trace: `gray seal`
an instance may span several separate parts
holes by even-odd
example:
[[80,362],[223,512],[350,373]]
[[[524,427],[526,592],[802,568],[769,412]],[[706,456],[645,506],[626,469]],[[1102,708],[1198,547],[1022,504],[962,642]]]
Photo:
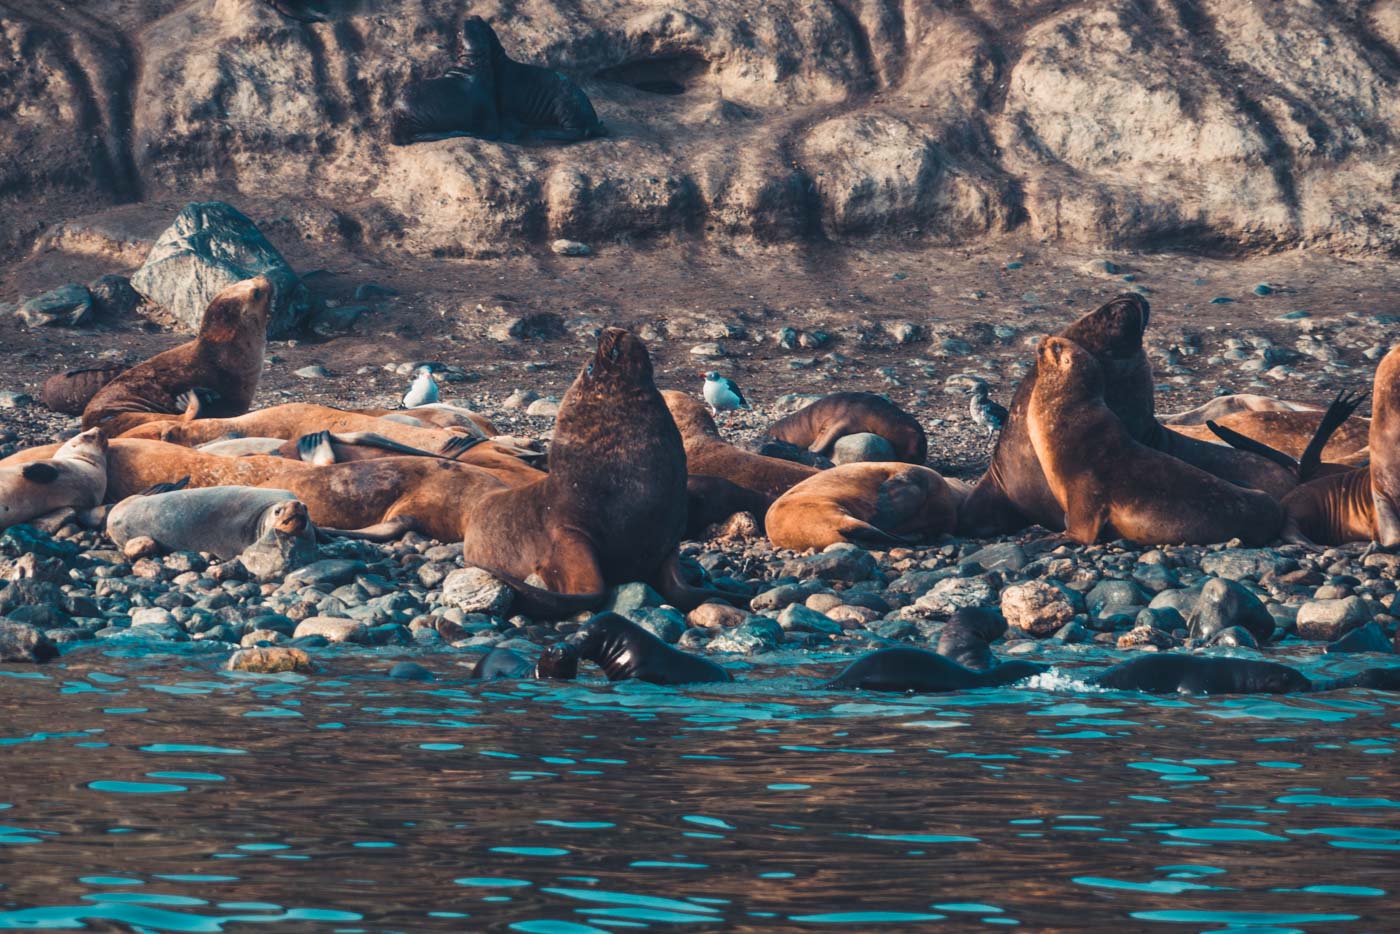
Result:
[[306,506],[289,491],[240,486],[221,486],[196,489],[184,489],[132,496],[115,505],[108,516],[107,533],[120,548],[135,537],[149,537],[166,549],[205,552],[226,560],[234,558],[272,534],[307,540],[314,546],[315,531],[308,518]]

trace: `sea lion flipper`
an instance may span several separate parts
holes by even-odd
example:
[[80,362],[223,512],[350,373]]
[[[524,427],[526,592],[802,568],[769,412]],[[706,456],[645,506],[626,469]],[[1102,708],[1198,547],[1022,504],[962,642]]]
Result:
[[483,437],[468,435],[457,435],[445,441],[440,450],[440,454],[447,458],[455,460],[465,453],[484,441]]
[[21,473],[24,479],[32,483],[43,485],[50,484],[57,480],[60,475],[60,471],[54,464],[44,461],[27,463],[23,467]]
[[1342,390],[1324,413],[1314,434],[1300,457],[1298,467],[1299,483],[1305,482],[1313,477],[1322,463],[1322,453],[1332,435],[1348,420],[1368,394],[1365,390],[1354,392]]
[[395,541],[409,532],[417,530],[418,522],[414,517],[401,515],[383,522],[359,529],[351,530],[334,529],[318,526],[316,531],[332,537],[380,542]]
[[1241,434],[1225,426],[1220,425],[1209,419],[1206,424],[1210,431],[1233,448],[1262,456],[1301,476],[1300,463],[1288,455],[1257,440]]
[[1081,496],[1076,498],[1072,495],[1065,512],[1065,534],[1075,542],[1086,545],[1096,543],[1099,539],[1108,523],[1108,510],[1105,500],[1099,496]]
[[137,494],[139,496],[152,496],[185,489],[191,481],[191,476],[187,475],[176,481],[172,482],[157,483]]
[[852,543],[866,547],[908,546],[911,542],[907,539],[884,531],[876,526],[852,517],[841,523],[838,530],[842,536]]
[[346,444],[377,448],[410,456],[436,457],[432,453],[401,443],[377,433],[364,431],[360,431],[331,436],[331,440]]
[[842,424],[837,424],[828,427],[825,431],[816,437],[808,448],[809,452],[816,454],[827,455],[840,437],[847,433],[846,425]]
[[329,431],[325,430],[301,436],[297,441],[296,447],[299,458],[304,462],[318,466],[326,466],[336,463],[336,456],[332,444],[332,436]]
[[668,603],[683,611],[687,612],[710,600],[719,600],[742,608],[747,606],[752,599],[751,595],[709,587],[697,586],[689,583],[681,571],[678,552],[671,556],[662,567],[655,582],[657,589]]

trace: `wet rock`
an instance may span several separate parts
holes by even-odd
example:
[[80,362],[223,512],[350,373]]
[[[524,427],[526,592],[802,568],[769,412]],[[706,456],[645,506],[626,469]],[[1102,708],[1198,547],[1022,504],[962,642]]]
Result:
[[823,552],[809,557],[790,560],[783,566],[782,575],[801,579],[818,578],[828,581],[857,582],[869,579],[876,569],[877,563],[871,554],[858,546],[847,543],[837,543],[827,547]]
[[484,570],[473,567],[455,570],[444,579],[440,601],[443,605],[459,609],[466,613],[483,613],[491,615],[503,615],[509,610],[514,598],[514,593],[508,586]]
[[1260,644],[1266,643],[1272,639],[1275,627],[1273,619],[1261,600],[1247,588],[1234,580],[1215,578],[1205,584],[1187,620],[1190,638],[1209,644],[1222,630],[1237,626],[1249,631]]
[[834,445],[832,456],[833,463],[837,465],[860,462],[889,462],[895,460],[894,448],[887,439],[872,433],[857,433],[841,437]]
[[1312,641],[1335,642],[1351,631],[1361,627],[1371,621],[1371,612],[1366,603],[1356,596],[1339,599],[1310,601],[1299,609],[1296,624],[1297,633],[1300,638]]
[[239,639],[239,644],[244,648],[263,647],[277,645],[287,641],[287,635],[275,630],[265,629],[250,629]]
[[1383,628],[1377,623],[1372,621],[1350,631],[1337,640],[1327,645],[1324,651],[1335,654],[1356,653],[1391,653],[1395,651]]
[[1170,633],[1151,627],[1134,627],[1116,639],[1116,645],[1119,650],[1137,649],[1162,650],[1177,647],[1181,643]]
[[911,621],[900,619],[885,619],[873,622],[868,626],[869,630],[880,638],[893,641],[899,641],[913,639],[919,634],[918,626]]
[[1065,644],[1081,644],[1090,638],[1089,630],[1076,621],[1067,624],[1055,632],[1051,638],[1055,641]]
[[274,531],[270,531],[246,549],[236,559],[257,581],[268,581],[282,578],[291,572],[314,561],[317,554],[315,534],[287,535]]
[[1015,572],[1021,571],[1029,561],[1023,548],[1015,542],[1005,542],[988,545],[963,558],[959,563],[963,565],[975,564],[987,571],[1000,570]]
[[6,619],[0,619],[0,662],[42,663],[58,656],[59,652],[55,644],[37,628],[13,622]]
[[713,602],[699,605],[686,616],[689,625],[697,628],[709,630],[727,629],[742,625],[750,620],[753,614],[725,603]]
[[722,631],[711,640],[708,647],[711,651],[721,653],[753,654],[771,651],[783,643],[782,630],[776,621],[760,617],[755,617],[749,621],[735,628]]
[[196,331],[207,306],[218,293],[237,282],[263,275],[273,283],[273,296],[268,328],[269,337],[284,337],[295,329],[311,309],[305,288],[286,261],[251,220],[226,202],[215,201],[190,203],[177,216],[170,227],[160,235],[142,267],[131,277],[131,286],[144,298],[172,313],[183,330]]
[[151,626],[168,627],[176,624],[173,616],[168,610],[158,607],[139,608],[132,612],[130,617],[131,627]]
[[635,607],[621,614],[666,643],[671,644],[677,642],[686,629],[685,619],[677,610],[667,607]]
[[778,624],[784,631],[813,632],[832,634],[841,632],[841,625],[822,613],[797,603],[793,603],[786,607],[778,617]]
[[1232,580],[1251,578],[1257,580],[1267,574],[1280,575],[1296,569],[1298,565],[1296,559],[1278,554],[1274,549],[1226,549],[1218,552],[1208,553],[1201,559],[1200,568],[1204,573]]
[[1133,580],[1147,593],[1156,594],[1181,587],[1180,579],[1173,570],[1161,564],[1143,564],[1139,563],[1132,571]]
[[1067,589],[1043,581],[1033,580],[1009,586],[1002,591],[1000,607],[1008,625],[1037,638],[1042,638],[1054,634],[1073,621],[1080,609],[1076,606],[1080,601]]
[[231,656],[226,664],[227,670],[267,674],[291,672],[302,673],[313,673],[315,668],[308,654],[303,649],[286,647],[255,647],[240,649]]
[[293,637],[298,640],[308,636],[320,636],[331,642],[340,642],[362,644],[369,644],[371,640],[369,629],[364,623],[352,619],[329,617],[309,617],[298,624]]
[[0,556],[17,558],[27,553],[32,553],[39,557],[71,559],[77,556],[81,550],[78,545],[67,541],[58,541],[28,525],[22,524],[9,527],[0,536]]
[[324,559],[307,565],[287,575],[283,586],[292,587],[312,586],[317,587],[336,587],[353,581],[355,577],[366,572],[367,566],[364,561],[343,559]]
[[21,303],[16,312],[17,317],[29,327],[59,326],[76,327],[91,323],[96,318],[91,294],[86,287],[78,284],[68,284]]
[[142,302],[141,296],[135,291],[127,277],[108,273],[89,283],[88,288],[96,314],[104,319],[111,320],[123,318],[135,312]]
[[633,582],[615,587],[602,608],[605,611],[613,611],[625,616],[634,611],[644,607],[660,607],[665,601],[659,593],[643,582]]
[[1107,615],[1113,612],[1113,607],[1131,607],[1146,603],[1146,597],[1134,582],[1121,580],[1104,580],[1095,585],[1086,595],[1085,600],[1088,612],[1094,615]]
[[405,661],[397,663],[388,670],[388,677],[392,679],[401,680],[419,681],[423,682],[436,680],[435,675],[429,670],[420,664]]

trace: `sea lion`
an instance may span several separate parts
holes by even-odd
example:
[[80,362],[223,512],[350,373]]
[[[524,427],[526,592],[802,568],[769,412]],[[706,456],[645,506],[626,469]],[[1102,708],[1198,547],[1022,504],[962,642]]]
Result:
[[771,497],[776,498],[798,483],[818,473],[813,468],[745,451],[723,440],[715,423],[704,403],[682,392],[666,389],[661,395],[683,439],[687,468],[690,474],[720,477],[743,488]]
[[438,77],[414,82],[408,85],[394,101],[390,118],[390,140],[397,145],[462,136],[493,140],[501,137],[501,120],[497,102],[498,92],[495,58],[499,43],[490,29],[479,17],[469,17],[459,32],[454,65]]
[[238,486],[220,486],[143,494],[126,498],[112,507],[107,520],[107,535],[121,548],[132,538],[144,536],[154,540],[167,551],[194,551],[212,554],[223,560],[235,558],[271,532],[307,540],[314,549],[316,539],[306,506],[287,490]]
[[604,136],[606,132],[585,92],[561,72],[518,62],[508,57],[494,30],[481,17],[471,16],[466,19],[462,30],[464,38],[470,33],[473,46],[489,45],[502,138],[511,139],[522,137],[568,142]]
[[1201,694],[1290,693],[1312,690],[1314,684],[1297,669],[1272,662],[1237,658],[1196,656],[1177,653],[1153,653],[1140,656],[1114,666],[1091,677],[1087,683],[1104,688],[1157,694],[1168,693]]
[[829,690],[860,690],[903,693],[939,693],[1009,685],[1049,670],[1048,666],[1023,660],[1006,661],[981,671],[970,669],[940,654],[912,647],[893,647],[875,651],[855,660],[822,687]]
[[788,490],[773,503],[764,520],[769,539],[775,546],[798,550],[821,549],[840,541],[870,547],[887,547],[927,540],[954,530],[959,499],[940,474],[928,468],[905,463],[851,463],[818,473]]
[[894,460],[919,465],[927,460],[927,438],[919,421],[885,397],[868,392],[839,392],[828,395],[777,421],[768,428],[759,444],[772,440],[789,443],[825,457],[830,457],[837,440],[846,435],[871,432],[884,438],[895,448]]
[[68,440],[45,457],[19,463],[0,462],[0,530],[65,508],[86,509],[101,504],[108,486],[108,442],[101,429],[89,429]]
[[107,363],[65,371],[48,378],[40,391],[40,400],[49,409],[63,414],[80,415],[95,394],[114,379],[128,369],[124,364]]
[[[1102,368],[1105,382],[1104,400],[1136,442],[1171,455],[1237,486],[1261,490],[1278,499],[1298,484],[1296,477],[1284,467],[1253,454],[1184,437],[1163,427],[1154,417],[1152,373],[1141,341],[1151,316],[1147,301],[1139,295],[1126,293],[1065,328],[1059,335],[1087,350]],[[1025,414],[1038,377],[1034,365],[1016,389],[1005,425],[999,435],[990,466],[959,511],[959,533],[972,537],[988,537],[1036,524],[1058,531],[1063,527],[1063,513],[1049,487],[1030,440]]]
[[253,455],[262,455],[281,456],[280,451],[288,442],[280,438],[252,437],[241,437],[237,438],[228,438],[196,445],[193,449],[208,454],[229,457],[239,457]]
[[202,401],[197,413],[206,417],[231,417],[247,412],[256,393],[263,367],[272,284],[262,276],[234,284],[218,294],[206,308],[195,340],[159,354],[117,376],[95,394],[83,412],[83,428],[101,427],[112,437],[143,423],[168,419],[187,410],[181,398],[190,394]]
[[567,643],[558,643],[545,649],[534,664],[513,650],[497,647],[492,649],[479,659],[468,674],[470,680],[523,680],[532,678],[542,680],[573,680],[577,678],[579,656],[576,649]]
[[1062,514],[1065,533],[1075,541],[1089,545],[1105,538],[1123,538],[1141,544],[1207,544],[1239,538],[1249,545],[1263,545],[1277,538],[1284,523],[1284,511],[1270,494],[1241,488],[1135,440],[1130,431],[1104,400],[1105,379],[1103,369],[1089,352],[1067,338],[1047,337],[1041,342],[1037,357],[1037,380],[1024,416],[1035,455]]
[[711,661],[677,650],[646,630],[616,613],[606,612],[592,617],[568,640],[580,659],[594,662],[603,670],[610,682],[633,679],[661,685],[704,683],[725,683],[734,680],[728,671]]
[[1311,404],[1294,402],[1255,394],[1234,394],[1217,397],[1195,408],[1159,417],[1162,424],[1172,426],[1173,430],[1181,431],[1181,426],[1204,426],[1209,421],[1220,421],[1234,415],[1245,413],[1285,412],[1316,413],[1320,415],[1322,408]]
[[980,671],[993,667],[997,662],[990,650],[990,642],[1003,636],[1007,628],[1003,617],[995,611],[979,607],[970,607],[956,610],[941,630],[937,646],[937,653],[970,669]]
[[753,516],[760,532],[763,528],[764,516],[775,499],[762,493],[739,486],[723,478],[693,474],[687,477],[687,519],[685,535],[686,539],[696,539],[710,527],[724,522],[737,513],[746,512]]
[[[1299,460],[1317,431],[1325,412],[1319,409],[1303,411],[1254,411],[1237,413],[1210,420],[1209,424],[1173,426],[1173,430],[1183,435],[1212,443],[1225,443],[1212,425],[1227,429],[1245,437],[1258,441]],[[1369,442],[1370,418],[1354,415],[1335,430],[1321,454],[1321,461],[1354,467],[1364,465],[1370,458]]]
[[[651,361],[644,343],[623,329],[607,327],[599,337],[597,351],[564,395],[556,420],[547,475],[526,486],[485,496],[470,509],[465,526],[464,562],[486,569],[512,585],[531,616],[563,616],[600,605],[607,587],[633,581],[651,581],[672,604],[687,609],[711,597],[741,599],[737,595],[691,587],[682,576],[677,549],[686,524],[686,458],[681,436],[654,384]],[[531,586],[525,579],[538,574],[544,587]]]
[[472,434],[480,435],[483,439],[497,436],[499,432],[490,419],[483,415],[466,408],[445,403],[432,403],[403,409],[371,408],[350,410],[358,413],[382,418],[407,416],[425,425],[443,428],[461,428]]

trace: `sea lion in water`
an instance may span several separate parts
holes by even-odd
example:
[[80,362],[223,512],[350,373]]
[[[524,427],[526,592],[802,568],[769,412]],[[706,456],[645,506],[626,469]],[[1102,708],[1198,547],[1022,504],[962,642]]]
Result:
[[70,439],[45,458],[9,465],[0,462],[0,530],[65,508],[86,509],[101,504],[108,486],[108,442],[101,429],[89,429]]
[[856,690],[904,693],[939,693],[1009,685],[1049,670],[1048,666],[1023,660],[1007,661],[981,671],[970,669],[940,654],[912,647],[893,647],[875,651],[855,660],[830,681],[823,685],[823,689]]
[[314,549],[316,539],[306,506],[287,490],[239,486],[196,488],[127,497],[112,508],[107,518],[107,535],[121,548],[134,537],[150,537],[167,551],[193,551],[210,553],[226,561],[236,557],[271,533],[303,539]]
[[772,440],[789,443],[825,457],[830,457],[837,441],[843,436],[862,433],[873,433],[890,442],[895,451],[894,460],[919,465],[927,460],[927,438],[919,421],[885,397],[868,392],[839,392],[828,395],[777,421],[768,428],[760,443]]
[[979,671],[989,669],[997,663],[990,650],[990,642],[1003,636],[1007,628],[1003,617],[995,611],[979,607],[970,607],[956,610],[941,630],[937,646],[937,653],[970,669]]
[[80,415],[95,394],[114,379],[128,369],[124,364],[109,363],[74,369],[52,376],[45,381],[40,393],[41,402],[52,411],[70,415]]
[[663,685],[731,682],[733,678],[725,669],[711,661],[677,650],[638,625],[615,613],[607,612],[592,617],[568,640],[580,659],[595,662],[612,682],[632,679]]
[[[1296,477],[1285,468],[1257,455],[1184,437],[1163,427],[1154,417],[1152,373],[1142,343],[1150,316],[1148,302],[1137,294],[1122,295],[1067,327],[1059,335],[1084,348],[1102,367],[1105,383],[1104,400],[1135,441],[1182,460],[1235,485],[1282,497],[1298,483]],[[1017,387],[1006,423],[998,438],[991,465],[959,511],[959,533],[973,537],[986,537],[1038,524],[1053,530],[1063,529],[1063,513],[1049,487],[1028,433],[1026,413],[1038,376],[1034,365]]]
[[498,647],[493,648],[478,660],[468,674],[470,680],[522,680],[527,679],[572,680],[577,677],[578,655],[574,648],[564,643],[544,649],[537,662],[531,663],[528,659],[512,650]]
[[1273,662],[1225,657],[1206,657],[1174,653],[1152,653],[1130,659],[1091,677],[1087,683],[1104,688],[1157,694],[1168,693],[1201,694],[1291,693],[1313,690],[1313,683],[1296,669]]
[[704,403],[682,392],[666,389],[661,395],[683,439],[687,468],[690,474],[720,477],[736,485],[763,495],[776,498],[798,483],[818,473],[815,469],[790,462],[745,451],[723,440],[715,423]]
[[[686,524],[686,458],[680,435],[654,384],[650,357],[642,341],[621,328],[607,328],[599,337],[597,352],[566,392],[559,409],[549,457],[549,472],[531,485],[482,497],[468,512],[464,545],[464,563],[489,570],[514,587],[531,616],[562,616],[601,605],[608,587],[632,581],[649,581],[677,607],[688,608],[712,597],[739,599],[736,595],[690,587],[682,576],[677,549]],[[544,581],[541,588],[525,582],[534,574]]]
[[109,436],[117,436],[142,423],[167,419],[190,408],[180,400],[187,395],[199,398],[198,414],[208,417],[240,416],[251,406],[262,373],[272,286],[266,277],[256,277],[226,288],[215,297],[203,313],[197,339],[157,355],[117,376],[95,394],[83,412],[83,428],[103,427]]
[[840,541],[871,547],[887,547],[925,540],[954,531],[959,498],[936,470],[905,463],[852,463],[823,471],[794,486],[775,501],[764,519],[769,540],[776,546],[798,550],[821,549]]
[[1037,357],[1037,380],[1024,416],[1033,447],[1048,485],[1062,513],[1066,535],[1083,544],[1092,544],[1104,538],[1124,538],[1139,544],[1208,544],[1239,538],[1249,545],[1263,545],[1278,538],[1285,516],[1277,501],[1265,492],[1243,489],[1139,442],[1104,401],[1105,378],[1101,367],[1090,353],[1066,338],[1047,337],[1041,342]]

